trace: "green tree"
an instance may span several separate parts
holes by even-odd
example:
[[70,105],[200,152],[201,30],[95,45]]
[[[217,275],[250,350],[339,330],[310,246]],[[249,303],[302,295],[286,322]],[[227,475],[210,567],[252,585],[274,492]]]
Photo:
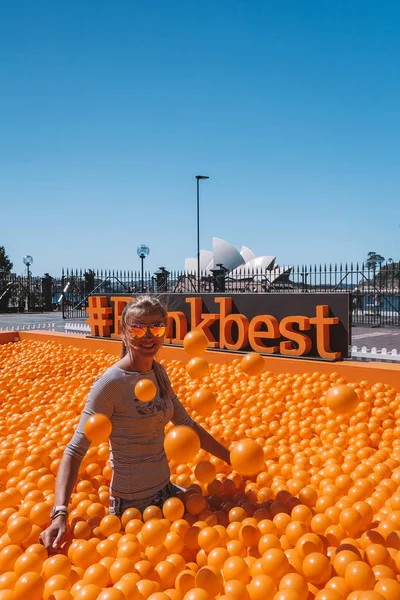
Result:
[[381,269],[379,273],[379,277],[383,285],[389,288],[398,288],[400,285],[400,262],[395,262],[391,259],[388,259],[388,264],[381,266]]
[[385,258],[379,254],[373,251],[369,252],[368,253],[367,258],[365,263],[368,269],[376,270],[378,266],[380,266],[385,260]]
[[5,251],[5,247],[0,245],[0,312],[5,312],[7,308],[9,301],[11,293],[11,285],[8,274],[11,272],[13,265]]
[[5,247],[4,246],[0,246],[0,273],[2,274],[10,273],[13,266],[13,263],[10,261],[8,256],[5,251]]

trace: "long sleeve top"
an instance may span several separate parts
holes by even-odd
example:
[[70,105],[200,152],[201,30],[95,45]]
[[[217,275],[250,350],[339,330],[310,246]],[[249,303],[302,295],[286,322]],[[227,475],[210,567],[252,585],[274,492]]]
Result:
[[[113,473],[110,489],[112,495],[124,499],[142,499],[155,494],[170,481],[170,472],[167,458],[164,449],[164,427],[170,420],[175,425],[193,426],[194,422],[189,415],[171,388],[169,393],[163,397],[160,391],[154,370],[146,372],[133,372],[124,370],[114,364],[94,383],[89,394],[75,433],[66,448],[64,453],[82,460],[91,443],[84,434],[84,426],[89,416],[98,413],[105,414],[110,420],[113,428],[110,437],[110,461]],[[143,378],[151,379],[157,387],[157,394],[151,402],[141,402],[135,397],[134,390],[136,383]]]

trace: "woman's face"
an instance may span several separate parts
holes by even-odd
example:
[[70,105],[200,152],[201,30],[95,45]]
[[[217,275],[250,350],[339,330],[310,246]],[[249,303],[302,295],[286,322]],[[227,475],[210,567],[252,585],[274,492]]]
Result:
[[131,313],[127,320],[127,326],[125,334],[125,342],[135,353],[143,356],[154,357],[164,342],[165,336],[165,317],[159,312],[149,314]]

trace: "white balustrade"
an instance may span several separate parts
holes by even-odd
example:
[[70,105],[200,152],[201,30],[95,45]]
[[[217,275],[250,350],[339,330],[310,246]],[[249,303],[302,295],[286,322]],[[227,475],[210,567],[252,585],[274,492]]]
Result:
[[66,323],[64,329],[65,333],[71,333],[81,335],[86,335],[91,333],[91,330],[90,326],[84,323]]
[[368,349],[365,345],[360,348],[354,345],[351,348],[351,359],[356,360],[367,361],[371,361],[390,362],[395,363],[400,362],[400,355],[396,349],[388,350],[384,348],[378,350],[375,346],[370,349]]

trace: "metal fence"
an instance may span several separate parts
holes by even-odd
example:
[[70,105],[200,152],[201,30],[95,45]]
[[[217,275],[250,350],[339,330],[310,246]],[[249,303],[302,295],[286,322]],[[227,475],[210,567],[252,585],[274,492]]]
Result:
[[34,276],[19,276],[12,274],[0,273],[0,313],[15,312],[46,312],[60,310],[62,309],[62,283],[61,278],[57,279],[52,277],[48,274],[42,277]]
[[87,297],[92,293],[111,293],[133,295],[139,293],[270,293],[307,293],[326,292],[337,293],[350,292],[352,296],[352,322],[356,325],[387,326],[400,327],[400,261],[376,265],[360,264],[306,265],[291,267],[276,267],[270,270],[240,268],[230,273],[220,264],[210,271],[199,274],[181,271],[169,271],[161,266],[155,273],[135,271],[122,271],[64,270],[61,278],[43,277],[15,277],[0,275],[0,312],[14,310],[53,310],[62,309],[64,318],[86,318]]

